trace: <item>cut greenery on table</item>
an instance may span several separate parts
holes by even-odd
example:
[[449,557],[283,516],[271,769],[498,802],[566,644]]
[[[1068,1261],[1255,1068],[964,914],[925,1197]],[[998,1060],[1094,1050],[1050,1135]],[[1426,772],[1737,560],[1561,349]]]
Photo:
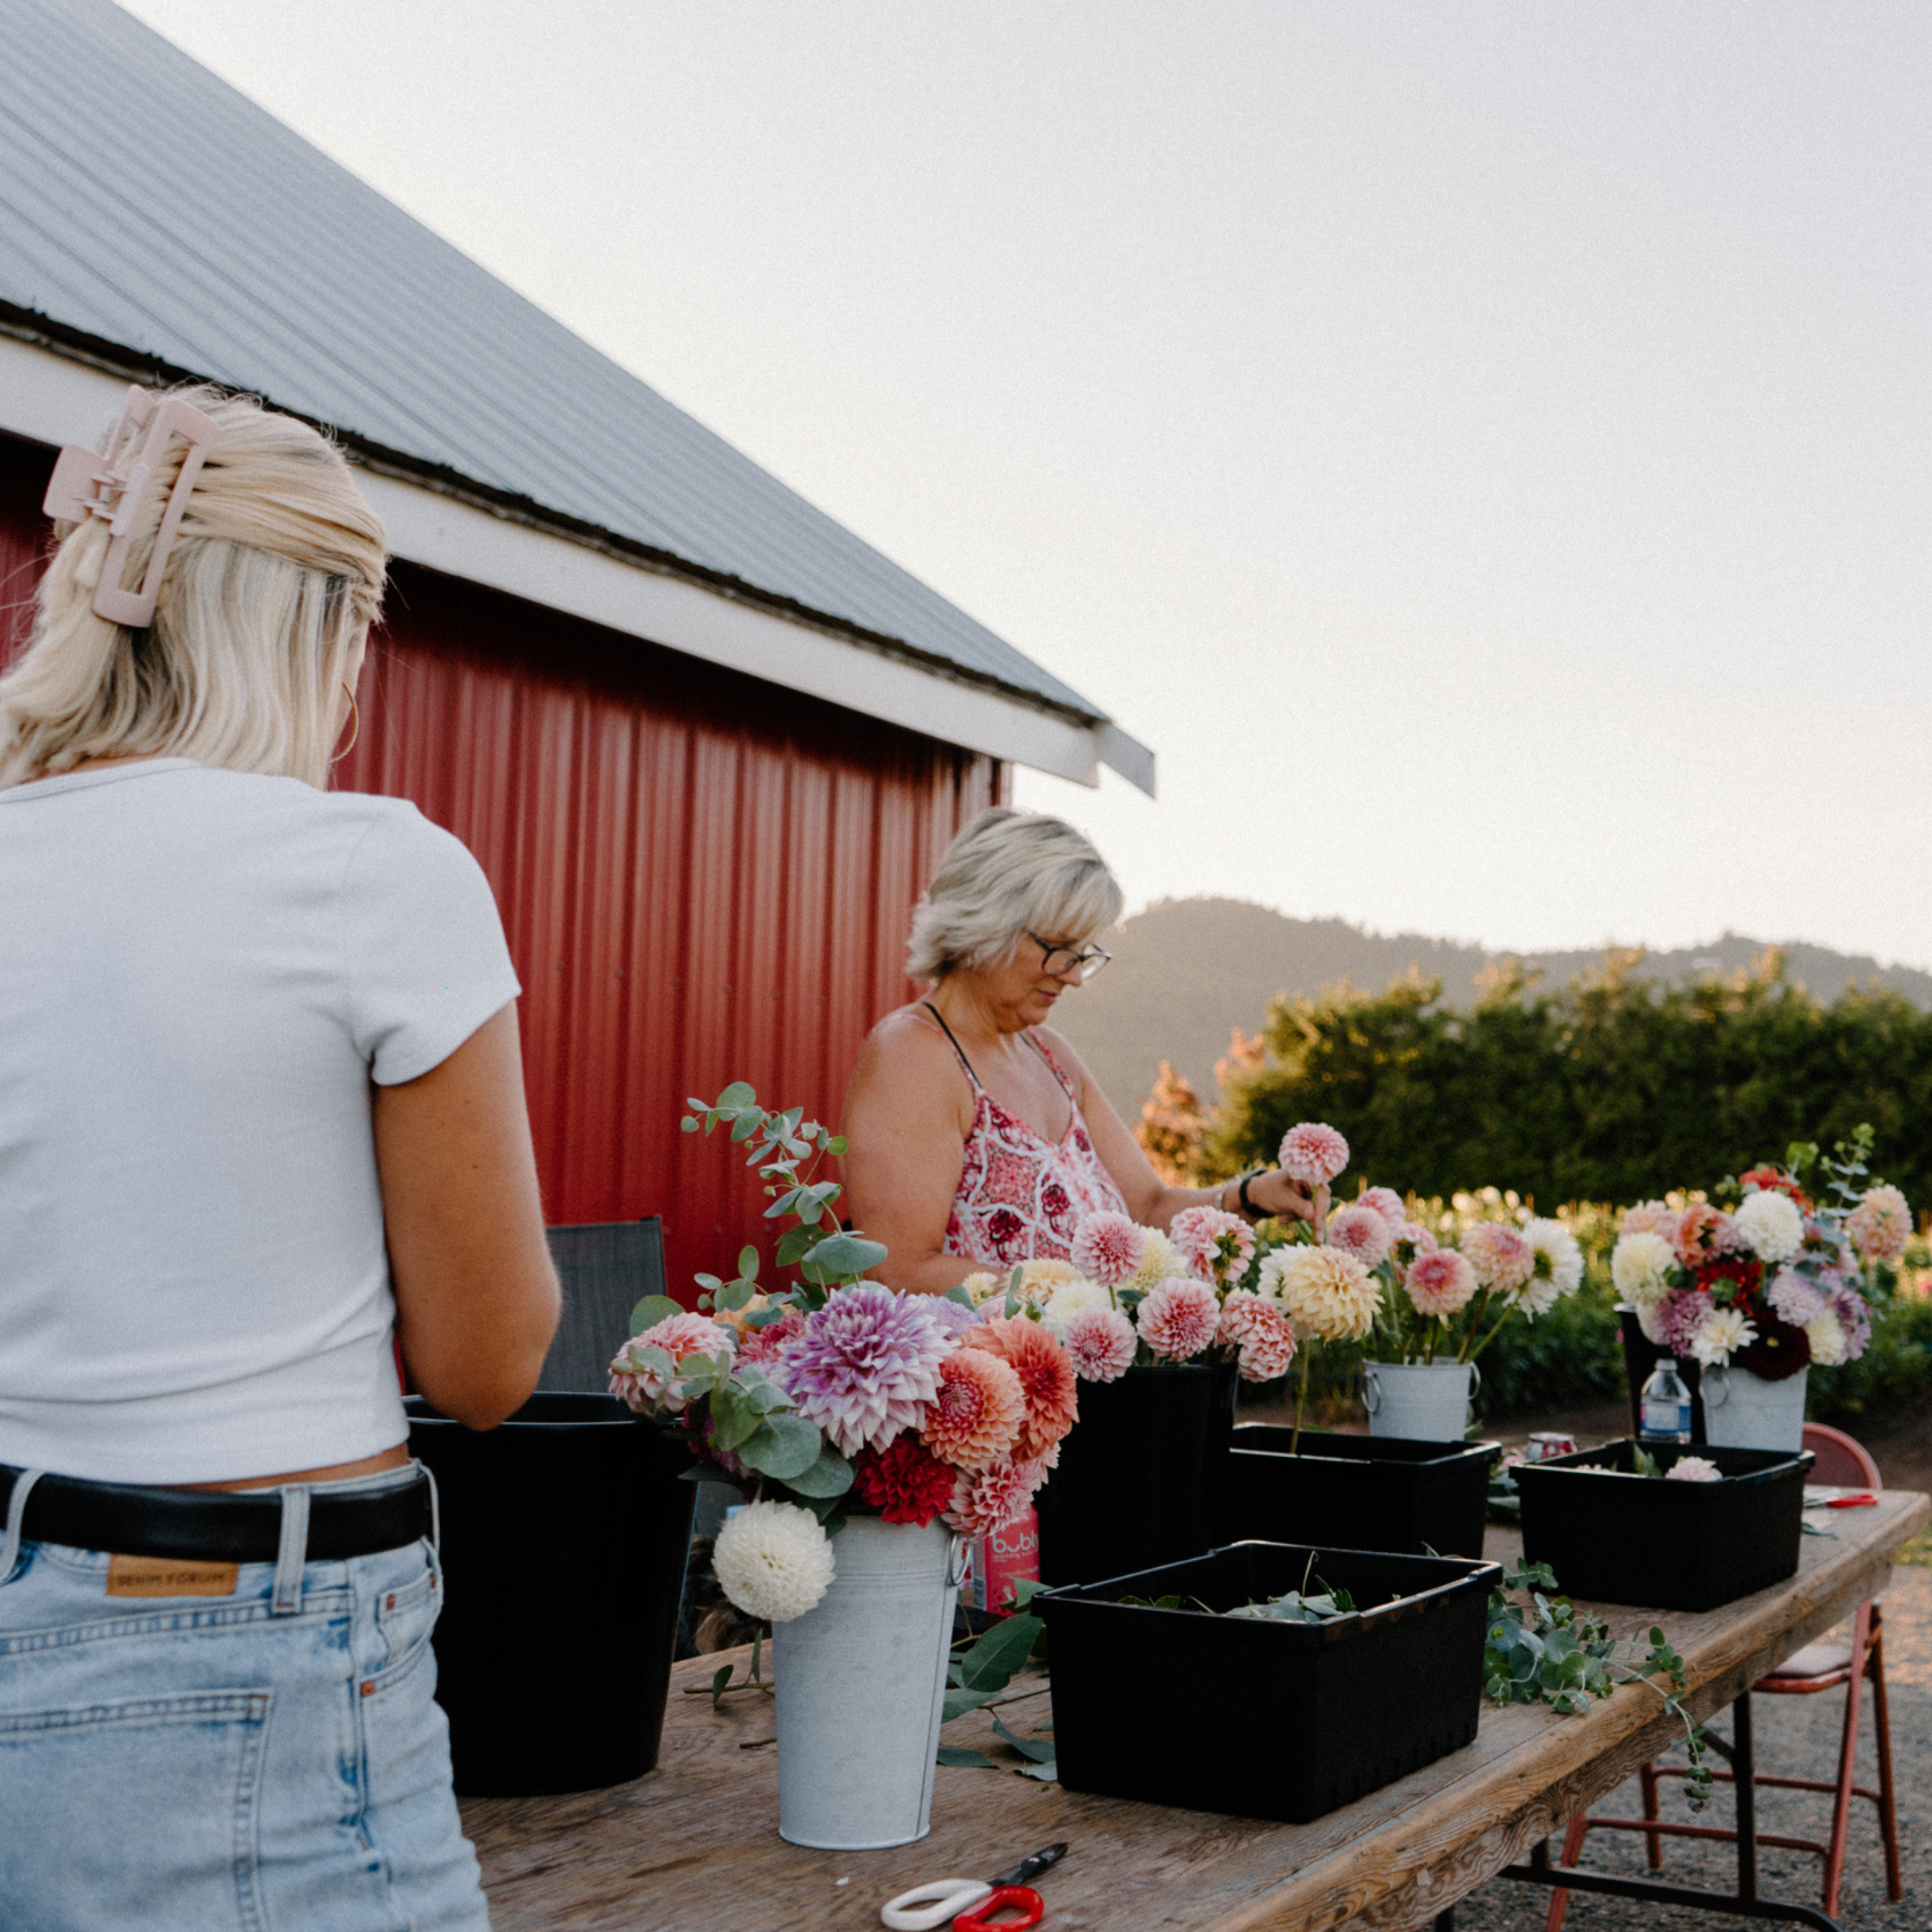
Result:
[[[1491,1597],[1485,1662],[1485,1693],[1497,1705],[1544,1702],[1563,1716],[1584,1714],[1595,1699],[1608,1697],[1623,1685],[1640,1684],[1660,1697],[1664,1710],[1682,1723],[1689,1756],[1687,1791],[1692,1811],[1700,1810],[1708,1799],[1713,1776],[1705,1760],[1705,1738],[1681,1702],[1686,1688],[1683,1661],[1658,1627],[1648,1631],[1649,1651],[1619,1658],[1619,1646],[1602,1618],[1578,1615],[1570,1599],[1557,1594],[1557,1580],[1548,1565],[1521,1563],[1505,1572]],[[1656,1679],[1666,1679],[1669,1690],[1660,1689]]]
[[[1017,1613],[1000,1621],[982,1635],[956,1642],[948,1667],[942,1724],[975,1710],[992,1710],[1046,1694],[1044,1669],[1038,1670],[1041,1681],[1025,1690],[1007,1694],[1012,1679],[1027,1667],[1045,1631],[1042,1620],[1024,1611],[1024,1606],[1041,1586],[1037,1580],[1023,1580],[1013,1586]],[[1025,1763],[1003,1765],[973,1748],[941,1743],[936,1752],[941,1766],[990,1769],[1008,1768],[1046,1783],[1057,1781],[1055,1750],[1050,1730],[1032,1736],[1020,1736],[996,1716],[992,1719],[996,1735],[1020,1753]]]

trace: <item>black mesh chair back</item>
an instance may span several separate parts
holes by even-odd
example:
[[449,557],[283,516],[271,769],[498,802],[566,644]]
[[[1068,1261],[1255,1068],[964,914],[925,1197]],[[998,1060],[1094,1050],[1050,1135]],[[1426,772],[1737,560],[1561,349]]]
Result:
[[545,1232],[561,1282],[564,1303],[561,1321],[537,1385],[538,1393],[606,1393],[609,1360],[628,1336],[631,1309],[642,1296],[665,1293],[661,1216],[653,1216],[633,1222],[550,1227]]

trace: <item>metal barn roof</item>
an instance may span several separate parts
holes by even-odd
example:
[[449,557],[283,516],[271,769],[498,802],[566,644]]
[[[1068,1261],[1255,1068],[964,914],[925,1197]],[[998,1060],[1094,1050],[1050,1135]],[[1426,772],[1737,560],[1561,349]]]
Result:
[[108,0],[0,0],[0,318],[116,346],[163,365],[258,393],[428,477],[477,486],[489,500],[525,506],[566,532],[610,538],[640,561],[892,648],[967,682],[989,685],[1095,728],[1102,756],[1151,789],[1151,756],[1109,725],[1098,708],[842,526]]

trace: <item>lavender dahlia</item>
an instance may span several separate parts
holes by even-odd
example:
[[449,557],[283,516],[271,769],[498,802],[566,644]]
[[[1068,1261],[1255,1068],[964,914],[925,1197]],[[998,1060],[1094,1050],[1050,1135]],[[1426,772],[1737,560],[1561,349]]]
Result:
[[869,1282],[840,1291],[809,1317],[804,1331],[781,1350],[775,1376],[801,1416],[817,1426],[838,1451],[850,1458],[863,1448],[883,1449],[907,1428],[918,1428],[925,1407],[939,1391],[939,1364],[954,1344],[946,1325],[926,1297],[902,1294]]

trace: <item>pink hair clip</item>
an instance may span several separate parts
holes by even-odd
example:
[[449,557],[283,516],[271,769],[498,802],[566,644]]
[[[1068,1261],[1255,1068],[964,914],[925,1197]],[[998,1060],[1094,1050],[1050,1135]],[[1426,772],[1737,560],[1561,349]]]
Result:
[[[159,584],[191,492],[218,431],[213,419],[176,397],[157,403],[151,393],[131,385],[105,456],[89,448],[71,445],[61,450],[43,503],[44,513],[55,520],[78,522],[95,515],[109,522],[111,540],[91,606],[96,614],[111,623],[142,629],[152,623]],[[154,541],[145,576],[138,592],[121,587],[128,546],[159,460],[174,436],[188,445]],[[139,454],[123,475],[112,468],[113,456],[131,433],[149,425]]]

